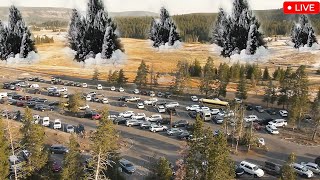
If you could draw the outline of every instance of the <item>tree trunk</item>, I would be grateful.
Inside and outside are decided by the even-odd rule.
[[[101,154],[101,149],[99,150],[98,159],[97,166],[95,176],[95,180],[99,180],[99,172],[100,168]]]
[[[317,134],[318,129],[319,125],[319,121],[318,121],[314,129],[312,136],[312,141],[314,141]]]
[[[9,135],[10,142],[12,154],[14,157],[15,155],[14,149],[12,136],[11,132],[11,129],[9,123],[8,116],[8,112],[6,113],[7,123],[7,127]],[[15,163],[15,159],[14,162],[14,170],[15,180],[18,180],[17,169],[15,165],[16,165]]]

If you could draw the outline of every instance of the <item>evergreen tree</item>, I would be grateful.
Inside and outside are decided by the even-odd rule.
[[[294,48],[298,48],[302,47],[306,45],[311,48],[313,44],[318,42],[317,41],[316,36],[313,28],[307,16],[305,15],[300,15],[299,18],[299,23],[294,25],[291,32],[291,39],[294,44]]]
[[[190,76],[189,71],[189,65],[187,61],[178,61],[177,65],[177,69],[175,75],[174,84],[173,88],[174,92],[179,94],[183,92],[186,86]]]
[[[203,74],[201,78],[201,81],[199,86],[200,90],[201,93],[205,94],[206,97],[210,96],[214,91],[213,87],[212,86],[213,83],[216,75],[215,72],[213,59],[210,57],[208,57],[207,61],[203,69]]]
[[[237,90],[236,94],[237,98],[242,99],[247,99],[247,94],[246,81],[244,77],[241,77],[240,80],[239,84],[238,82]]]
[[[23,36],[21,45],[20,50],[20,58],[26,58],[28,56],[29,52],[33,51],[37,51],[35,49],[35,43],[33,39],[31,38],[31,34],[29,30],[26,30]]]
[[[82,47],[84,47],[84,43],[83,39],[84,33],[85,28],[84,27],[83,21],[79,12],[75,9],[72,10],[70,25],[69,23],[68,36],[69,47],[77,52],[76,59],[79,59],[83,57],[83,52],[80,51],[83,51]]]
[[[312,135],[312,140],[314,141],[318,132],[318,129],[320,125],[320,89],[319,87],[317,94],[317,96],[313,102],[312,101],[311,108],[311,114],[313,121],[314,119],[315,124],[314,129]]]
[[[119,136],[117,130],[116,130],[112,121],[108,120],[108,109],[104,109],[101,113],[102,116],[96,131],[91,137],[92,143],[91,147],[92,151],[92,156],[94,163],[95,161],[94,168],[94,174],[90,175],[95,179],[107,179],[108,174],[102,173],[108,170],[107,169],[111,167],[116,163],[112,160],[114,153],[115,155],[119,147],[118,146],[118,138]]]
[[[124,50],[121,43],[119,38],[117,36],[115,32],[115,29],[111,28],[113,27],[109,25],[106,30],[105,33],[103,41],[102,50],[101,55],[102,53],[102,58],[109,59],[112,57],[113,53],[114,52],[119,49],[120,50],[123,52]]]
[[[82,167],[80,150],[79,148],[80,146],[78,142],[77,141],[75,136],[71,135],[69,139],[69,145],[68,143],[69,151],[66,155],[65,154],[64,161],[62,176],[62,179],[65,180],[79,180],[84,179],[84,171]]]
[[[6,135],[5,128],[6,130],[3,119],[0,118],[0,179],[7,179],[7,178],[9,174],[9,160],[8,162],[9,156],[9,144],[8,139]]]
[[[93,75],[92,80],[96,81],[100,79],[99,78],[100,74],[98,69],[96,68],[95,67]]]
[[[271,102],[272,106],[277,99],[277,94],[276,89],[271,80],[270,79],[268,87],[266,88],[265,93],[263,98],[263,102],[266,102],[267,103],[267,107],[269,106],[269,102],[270,104]]]
[[[23,168],[26,176],[32,176],[33,174],[37,174],[37,171],[41,170],[46,164],[48,160],[48,154],[45,149],[44,139],[45,137],[44,127],[38,124],[33,123],[33,118],[32,111],[27,107],[25,110],[22,128],[20,130],[22,134],[22,137],[21,142],[23,147],[30,152],[30,155],[26,164]]]
[[[219,8],[219,13],[218,11],[217,19],[214,26],[212,38],[212,41],[216,44],[221,47],[223,47],[225,39],[224,35],[225,35],[226,28],[228,16],[227,15],[222,8]]]
[[[178,32],[177,33],[177,28],[169,14],[169,13],[163,6],[160,11],[160,19],[158,20],[153,19],[151,23],[151,25],[149,33],[149,39],[154,42],[153,43],[153,47],[157,48],[158,47],[167,43],[170,47],[174,45],[176,41],[180,41],[180,36]]]
[[[255,24],[252,24],[250,27],[248,35],[247,45],[246,49],[246,53],[250,55],[255,54],[256,51],[258,47],[258,42],[257,38],[258,34],[259,33]]]
[[[81,98],[81,94],[79,92],[75,92],[75,93],[69,96],[68,107],[69,111],[73,113],[75,113],[79,112],[79,108],[82,104],[83,106],[83,99]]]
[[[294,163],[296,158],[294,154],[292,152],[289,156],[287,161],[286,162],[282,167],[281,171],[280,180],[296,180],[297,178],[296,172],[295,171],[291,165]]]
[[[1,60],[5,60],[7,58],[9,50],[8,52],[7,47],[8,49],[7,44],[8,32],[8,28],[4,26],[1,20],[0,21],[0,58]]]
[[[194,65],[190,65],[190,69],[189,71],[191,76],[194,77],[200,77],[202,70],[202,68],[199,61],[198,61],[196,58],[193,64]]]
[[[122,86],[123,85],[127,83],[128,79],[125,75],[124,72],[124,70],[122,69],[120,69],[117,81],[118,85]]]
[[[137,74],[135,79],[134,82],[139,88],[143,87],[144,85],[144,88],[147,84],[147,76],[149,72],[149,68],[146,64],[144,60],[142,60],[140,66],[138,68]]]
[[[264,80],[267,81],[265,80],[270,80],[270,77],[268,67],[265,67],[263,74],[263,80]]]
[[[162,180],[171,180],[172,178],[172,169],[171,169],[169,161],[164,157],[160,157],[155,163],[151,165],[151,173],[147,176],[146,180],[155,180],[153,179]]]

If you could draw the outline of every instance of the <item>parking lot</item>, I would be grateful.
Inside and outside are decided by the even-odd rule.
[[[174,162],[181,157],[180,151],[185,145],[185,141],[182,141],[173,136],[167,136],[165,132],[153,133],[146,130],[142,130],[138,127],[127,127],[124,125],[118,125],[117,128],[122,136],[129,145],[121,149],[121,153],[125,158],[134,163],[137,167],[137,172],[132,175],[126,175],[133,179],[140,179],[148,173],[146,168],[149,164],[149,158],[155,155],[167,157],[170,162]],[[257,136],[264,138],[269,149],[265,154],[259,154],[245,157],[232,156],[237,162],[246,159],[263,166],[265,160],[275,161],[279,163],[286,159],[288,153],[295,151],[299,161],[312,161],[319,149],[313,148],[309,148],[297,147],[293,144],[281,141],[275,136],[269,134],[263,130],[255,132]],[[67,86],[69,95],[75,92],[88,93],[93,91],[102,96],[108,98],[110,104],[105,104],[93,102],[85,102],[94,110],[100,110],[104,107],[107,106],[111,114],[117,115],[121,112],[132,110],[136,113],[144,113],[148,116],[158,113],[155,107],[146,105],[144,109],[137,109],[135,102],[124,102],[128,107],[122,107],[123,102],[117,101],[120,96],[139,96],[143,100],[147,100],[151,96],[139,95],[133,95],[133,89],[125,89],[125,92],[110,91],[110,87],[104,87],[104,90],[97,90],[95,85],[89,85],[88,88],[75,87],[71,86]],[[76,126],[79,124],[83,124],[87,130],[95,130],[97,122],[90,119],[67,116],[61,114],[57,108],[53,111],[44,111],[44,112],[33,110],[33,114],[39,114],[41,117],[48,116],[52,123],[54,119],[60,119],[63,124],[63,130],[65,130],[66,125],[69,124]],[[158,98],[158,100],[179,102],[180,106],[176,109],[177,115],[173,117],[173,121],[182,120],[188,120],[190,124],[195,122],[193,120],[185,109],[188,105],[197,104],[191,101],[183,101],[176,99]],[[49,102],[61,100],[57,97],[48,96],[47,91],[42,90],[40,94],[34,95],[32,89],[27,89],[23,92],[16,92],[22,96],[29,95],[33,97],[46,98]],[[246,111],[246,115],[256,115],[260,119],[266,119],[270,118],[277,119],[282,117],[279,114],[271,115],[265,112],[261,113],[253,110],[251,111]],[[23,113],[23,108],[10,105],[0,105],[2,110],[19,110]],[[52,86],[63,87],[63,85],[51,85],[49,79],[45,82],[37,82],[35,83],[40,85],[41,89]],[[214,131],[222,128],[221,126],[207,121],[205,125]],[[1,79],[1,83],[15,80],[13,79]],[[169,114],[163,112],[162,117],[169,118]],[[0,92],[15,92],[10,90],[1,90]],[[249,179],[249,176],[245,176],[241,179]],[[265,179],[273,179],[266,175]],[[30,82],[30,84],[36,82]]]

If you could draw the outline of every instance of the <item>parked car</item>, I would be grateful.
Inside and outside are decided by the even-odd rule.
[[[167,132],[167,133],[169,136],[181,134],[184,130],[183,130],[179,128],[170,128],[172,129],[168,129]]]
[[[242,168],[237,165],[235,165],[235,174],[236,178],[237,178],[241,177],[244,173],[245,172]]]
[[[46,127],[49,127],[50,125],[50,121],[49,117],[43,117],[42,121],[42,125]]]
[[[265,165],[263,166],[263,170],[268,174],[275,176],[277,176],[281,174],[281,170],[282,166],[278,164],[271,162],[265,161]]]
[[[271,118],[267,117],[269,118],[261,119],[258,123],[261,125],[268,125],[269,123],[270,122],[274,120],[275,119]]]
[[[168,108],[174,108],[179,107],[179,103],[177,102],[170,102],[166,104],[165,107]]]
[[[150,91],[148,94],[150,95],[148,96],[154,97],[155,96],[155,92],[154,91]]]
[[[190,105],[192,106],[187,106],[186,109],[188,111],[195,111],[200,108],[200,105]]]
[[[69,152],[68,148],[62,145],[56,144],[57,145],[52,145],[50,148],[50,152],[53,154],[65,154]]]
[[[100,120],[101,119],[101,115],[99,113],[95,112],[92,113],[92,118],[91,116],[92,120]]]
[[[239,166],[241,168],[247,173],[252,175],[256,177],[263,177],[264,175],[264,171],[261,169],[256,165],[252,163],[246,161],[242,161]]]
[[[198,102],[199,100],[197,96],[191,96],[191,100],[194,102]]]
[[[171,93],[169,92],[165,92],[165,96],[164,94],[165,98],[170,98],[171,97]]]
[[[151,125],[156,124],[149,121],[142,121],[140,124],[140,128],[143,129],[149,129]]]
[[[137,170],[136,169],[133,164],[129,161],[125,159],[120,159],[119,162],[120,167],[122,171],[124,171],[128,173],[133,173]]]
[[[149,100],[145,100],[144,103],[146,105],[152,105],[153,103],[158,101],[158,99],[156,98],[150,98]]]
[[[218,115],[220,112],[221,114],[220,109],[211,109],[211,114],[214,115]]]
[[[67,125],[66,129],[67,133],[74,133],[75,131],[75,129],[73,125]]]
[[[125,91],[124,88],[120,87],[118,90],[120,91],[118,92],[124,92]]]
[[[315,159],[315,163],[319,166],[320,166],[320,156]]]
[[[167,126],[161,125],[151,125],[149,129],[152,133],[153,132],[165,131],[169,128]]]
[[[197,113],[199,113],[203,111],[210,111],[210,108],[208,107],[202,106],[204,107],[201,107],[197,109],[196,110]]]
[[[188,114],[191,118],[196,118],[196,117],[198,113],[195,111],[189,111]]]
[[[283,119],[276,119],[274,120],[269,122],[269,123],[267,124],[272,125],[276,127],[283,127],[287,126],[287,120]]]
[[[119,114],[120,117],[129,118],[134,115],[134,112],[132,111],[126,111]]]
[[[134,119],[128,119],[125,124],[125,125],[129,127],[134,126],[139,126],[140,124],[141,122],[142,124],[142,120]]]
[[[140,109],[144,109],[144,104],[142,102],[138,102],[137,104],[137,108]]]
[[[263,106],[255,106],[255,110],[260,113],[263,113],[264,111],[265,110],[261,107]]]
[[[126,99],[130,98],[130,96],[122,96],[118,98],[118,101],[126,101]]]
[[[303,177],[310,178],[314,176],[313,172],[305,167],[305,166],[302,165],[297,163],[293,163],[292,166],[292,167],[297,174]]]
[[[146,118],[146,120],[151,122],[155,122],[159,121],[163,119],[161,115],[158,114],[155,114],[151,115],[152,116]]]
[[[168,108],[167,107],[166,112],[170,115],[176,116],[177,114],[177,112],[175,108]]]
[[[304,162],[299,163],[304,166],[315,174],[320,174],[320,167],[315,163],[310,162],[306,163]]]
[[[257,121],[258,119],[259,118],[255,115],[248,115],[250,116],[246,116],[244,119],[244,120],[246,123],[254,121]]]
[[[55,161],[53,161],[52,166],[52,171],[55,173],[60,172],[62,170],[62,166],[58,163]]]
[[[130,117],[133,119],[141,120],[142,118],[144,120],[146,117],[145,113],[138,113]]]
[[[62,124],[60,120],[58,119],[57,118],[54,122],[53,129],[61,129],[62,128]]]
[[[272,134],[279,134],[279,132],[277,128],[278,127],[276,127],[272,125],[267,125],[266,128],[267,132],[268,132]]]
[[[181,120],[174,122],[172,125],[172,127],[176,128],[177,127],[185,127],[190,123],[186,120]]]
[[[135,94],[139,94],[141,92],[137,89],[134,89],[133,92]]]
[[[85,104],[87,105],[81,106],[80,105],[79,110],[85,110],[90,108],[89,105]]]
[[[288,111],[284,110],[280,110],[279,113],[282,117],[288,117]]]
[[[82,83],[82,87],[85,88],[89,87],[88,86],[87,83]]]
[[[124,101],[129,102],[135,102],[141,99],[139,98],[141,97],[130,97],[130,96],[124,99],[126,100]]]
[[[225,119],[221,116],[217,115],[213,117],[212,121],[213,121],[217,124],[222,124],[224,120]]]
[[[271,115],[276,115],[276,110],[274,109],[267,109],[266,112]]]
[[[165,107],[163,105],[159,105],[158,107],[157,105],[157,111],[160,113],[165,113],[166,111]]]
[[[158,92],[157,95],[159,97],[163,97],[165,94],[161,92]]]
[[[254,109],[252,105],[247,105],[246,110],[248,111],[252,111]]]
[[[106,104],[108,104],[109,103],[108,98],[103,98],[102,100],[101,98],[101,103]]]
[[[192,138],[192,136],[188,131],[184,131],[178,135],[177,138],[181,140],[188,140]]]
[[[98,90],[102,90],[103,88],[101,84],[98,84],[96,88]]]
[[[111,91],[115,91],[116,90],[115,86],[111,86],[110,89]]]
[[[119,124],[125,124],[128,119],[129,121],[129,118],[119,117],[117,117],[113,122],[113,123],[118,125]]]

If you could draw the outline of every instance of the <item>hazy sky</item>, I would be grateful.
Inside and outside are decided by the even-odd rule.
[[[195,13],[196,12],[217,12],[219,7],[223,7],[229,11],[233,0],[103,0],[108,11],[112,12],[133,11],[145,11],[158,12],[161,6],[165,6],[172,14]],[[83,11],[86,9],[86,5],[88,0],[0,0],[0,6],[9,6],[13,4],[17,6],[34,7],[57,7],[76,8]],[[285,0],[249,0],[252,9],[256,10],[267,9],[277,9],[282,7],[282,5]]]

